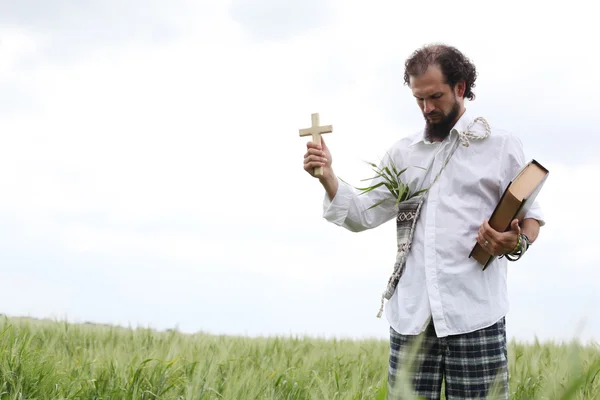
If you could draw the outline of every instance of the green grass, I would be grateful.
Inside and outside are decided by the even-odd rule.
[[[107,326],[12,318],[2,318],[0,322],[0,399],[283,399],[385,399],[388,343],[384,341],[327,340],[312,338],[255,338],[216,336],[203,334],[187,335],[175,331],[159,332],[146,329],[129,329]],[[511,399],[600,399],[600,351],[597,347],[583,346],[576,343],[524,345],[512,342],[510,348]]]

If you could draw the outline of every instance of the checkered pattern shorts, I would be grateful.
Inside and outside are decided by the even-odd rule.
[[[508,372],[505,319],[503,318],[494,325],[471,333],[438,338],[431,323],[422,334],[415,336],[400,335],[390,327],[390,349],[388,387],[388,399],[411,399],[415,396],[429,400],[440,400],[443,380],[446,399],[450,400],[485,399],[508,400]]]

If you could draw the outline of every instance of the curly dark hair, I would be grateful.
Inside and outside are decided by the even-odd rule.
[[[410,76],[417,76],[425,72],[430,65],[439,65],[447,83],[452,89],[459,81],[465,81],[466,85],[464,97],[470,100],[475,100],[475,95],[473,90],[477,76],[477,72],[474,64],[458,50],[454,47],[442,44],[432,44],[423,47],[414,51],[412,55],[406,60],[405,65],[404,81],[406,85],[409,85]]]

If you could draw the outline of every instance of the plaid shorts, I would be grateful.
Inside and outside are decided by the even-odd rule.
[[[400,335],[390,327],[390,349],[388,387],[388,399],[411,399],[415,396],[429,400],[440,400],[443,380],[446,399],[450,400],[483,399],[508,399],[508,370],[505,319],[503,318],[492,326],[470,333],[441,338],[437,338],[432,322],[422,334],[415,336]]]

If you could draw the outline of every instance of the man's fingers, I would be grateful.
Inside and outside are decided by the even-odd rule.
[[[308,167],[318,167],[326,165],[327,161],[327,159],[323,157],[320,157],[316,155],[308,155],[310,156],[305,157],[304,164]]]
[[[317,144],[311,141],[310,141],[308,142],[307,143],[307,148],[312,149],[310,148],[314,149],[321,150],[325,148],[325,146]]]
[[[318,154],[309,154],[305,156],[305,162],[320,162],[325,163],[327,162],[327,158],[326,157],[323,153],[319,152]]]
[[[481,238],[482,242],[481,244],[485,247],[488,248],[494,247],[495,245],[495,241],[491,237],[484,233]]]
[[[476,239],[477,241],[480,245],[485,247],[485,243],[486,239],[481,235],[478,235]]]
[[[495,251],[495,246],[488,240],[486,245],[486,238],[482,236],[478,236],[477,241],[480,245],[488,254],[493,255]]]
[[[314,176],[313,174],[313,170],[318,167],[324,167],[327,165],[326,164],[321,162],[315,161],[304,162],[304,170],[308,172],[312,175]]]
[[[305,157],[307,157],[309,155],[318,155],[322,157],[325,157],[326,155],[325,151],[324,151],[317,147],[313,144],[314,145],[307,145],[307,152],[305,153]]]
[[[481,225],[478,231],[478,234],[481,236],[483,236],[485,232],[485,229],[483,225]]]
[[[489,235],[493,235],[495,232],[495,231],[489,224],[488,220],[485,220],[483,224],[484,231],[488,233]]]
[[[485,240],[491,241],[492,239],[497,240],[498,240],[497,234],[498,234],[489,224],[487,220],[482,224],[481,231],[481,233]]]
[[[326,167],[328,163],[327,156],[322,146],[315,143],[311,141],[306,143],[307,151],[304,155],[303,166],[304,170],[314,177],[314,169],[320,167]]]
[[[307,171],[311,171],[315,168],[319,167],[323,167],[324,165],[320,163],[316,163],[312,162],[313,163],[308,163],[304,165],[304,169]]]
[[[498,246],[498,242],[494,235],[490,234],[490,230],[485,227],[485,223],[480,226],[478,233],[477,241],[487,253],[491,255],[495,255],[497,251]]]

